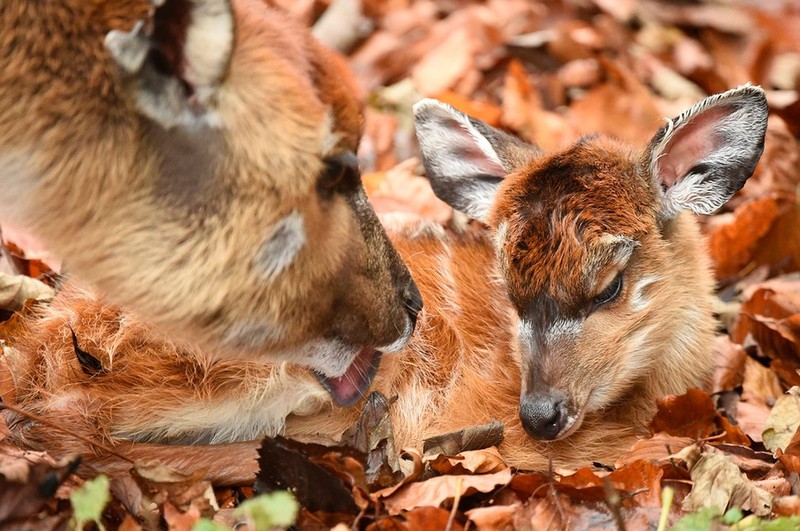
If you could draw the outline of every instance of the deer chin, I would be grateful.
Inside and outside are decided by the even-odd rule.
[[[575,433],[581,426],[585,416],[591,405],[591,400],[595,393],[594,389],[579,408],[568,416],[569,421],[553,440],[555,441],[564,439]]]
[[[370,347],[362,347],[358,352],[351,363],[340,376],[333,377],[327,376],[318,371],[313,371],[319,382],[329,393],[333,399],[339,406],[346,407],[352,406],[362,398],[370,386],[379,366],[382,352]]]

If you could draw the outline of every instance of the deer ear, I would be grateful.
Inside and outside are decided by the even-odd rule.
[[[455,209],[485,223],[501,180],[509,173],[530,161],[536,153],[535,149],[512,136],[468,116],[446,104],[432,99],[423,99],[414,106],[415,126],[427,175],[435,194]]]
[[[212,105],[227,70],[232,52],[234,35],[234,20],[230,0],[150,0],[156,6],[148,30],[141,21],[129,32],[113,30],[105,38],[106,47],[121,69],[124,82],[134,97],[140,112],[166,128],[182,125],[213,121]]]
[[[662,127],[651,141],[648,150],[649,167],[657,188],[663,192],[661,199],[661,213],[664,218],[673,218],[679,211],[690,210],[698,214],[711,214],[725,203],[743,186],[754,170],[763,150],[767,123],[768,109],[763,89],[747,85],[708,98],[698,103]]]

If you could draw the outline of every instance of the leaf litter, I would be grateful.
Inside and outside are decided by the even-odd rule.
[[[70,521],[94,520],[110,529],[224,529],[236,526],[282,526],[296,517],[299,528],[416,529],[642,529],[797,529],[800,525],[800,304],[800,151],[797,140],[800,130],[800,10],[791,2],[701,1],[672,3],[650,0],[528,1],[522,0],[288,1],[273,1],[308,24],[322,19],[318,35],[345,50],[367,100],[365,135],[360,150],[366,189],[378,213],[420,216],[443,224],[453,222],[453,211],[434,197],[422,175],[411,123],[411,104],[421,96],[434,97],[551,150],[588,133],[607,133],[641,145],[664,120],[701,97],[748,81],[766,88],[771,111],[764,154],[752,179],[720,213],[702,219],[719,285],[721,327],[712,393],[698,390],[660,400],[649,437],[641,439],[613,464],[572,470],[517,471],[506,466],[496,448],[503,436],[503,424],[494,423],[427,440],[423,451],[394,448],[386,397],[371,396],[361,418],[334,448],[279,439],[265,439],[260,452],[261,473],[251,483],[225,488],[204,481],[200,472],[177,473],[155,464],[136,463],[129,474],[107,480],[76,477],[77,460],[59,461],[3,443],[6,427],[0,419],[0,521],[13,527],[62,528]],[[26,244],[25,233],[7,233],[3,241],[0,340],[14,336],[14,313],[29,299],[47,299],[53,273],[42,260],[30,260],[10,239]],[[336,21],[355,8],[360,10],[357,21]],[[0,380],[4,399],[13,399],[10,383]],[[93,487],[101,493],[84,502]]]

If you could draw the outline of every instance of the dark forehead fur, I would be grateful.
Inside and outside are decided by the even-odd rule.
[[[527,310],[531,303],[547,294],[561,305],[579,305],[587,295],[586,270],[613,250],[599,240],[604,234],[621,235],[635,239],[655,228],[655,197],[639,155],[631,154],[624,145],[610,139],[586,137],[566,150],[537,158],[524,168],[520,168],[504,181],[493,214],[493,226],[507,222],[507,230],[501,246],[502,260],[512,300],[521,311]]]

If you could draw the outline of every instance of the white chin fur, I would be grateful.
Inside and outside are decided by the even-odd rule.
[[[410,318],[406,315],[406,323],[403,335],[397,340],[389,345],[381,347],[377,347],[377,350],[386,353],[394,353],[398,352],[404,348],[410,340],[414,330],[414,325]]]

